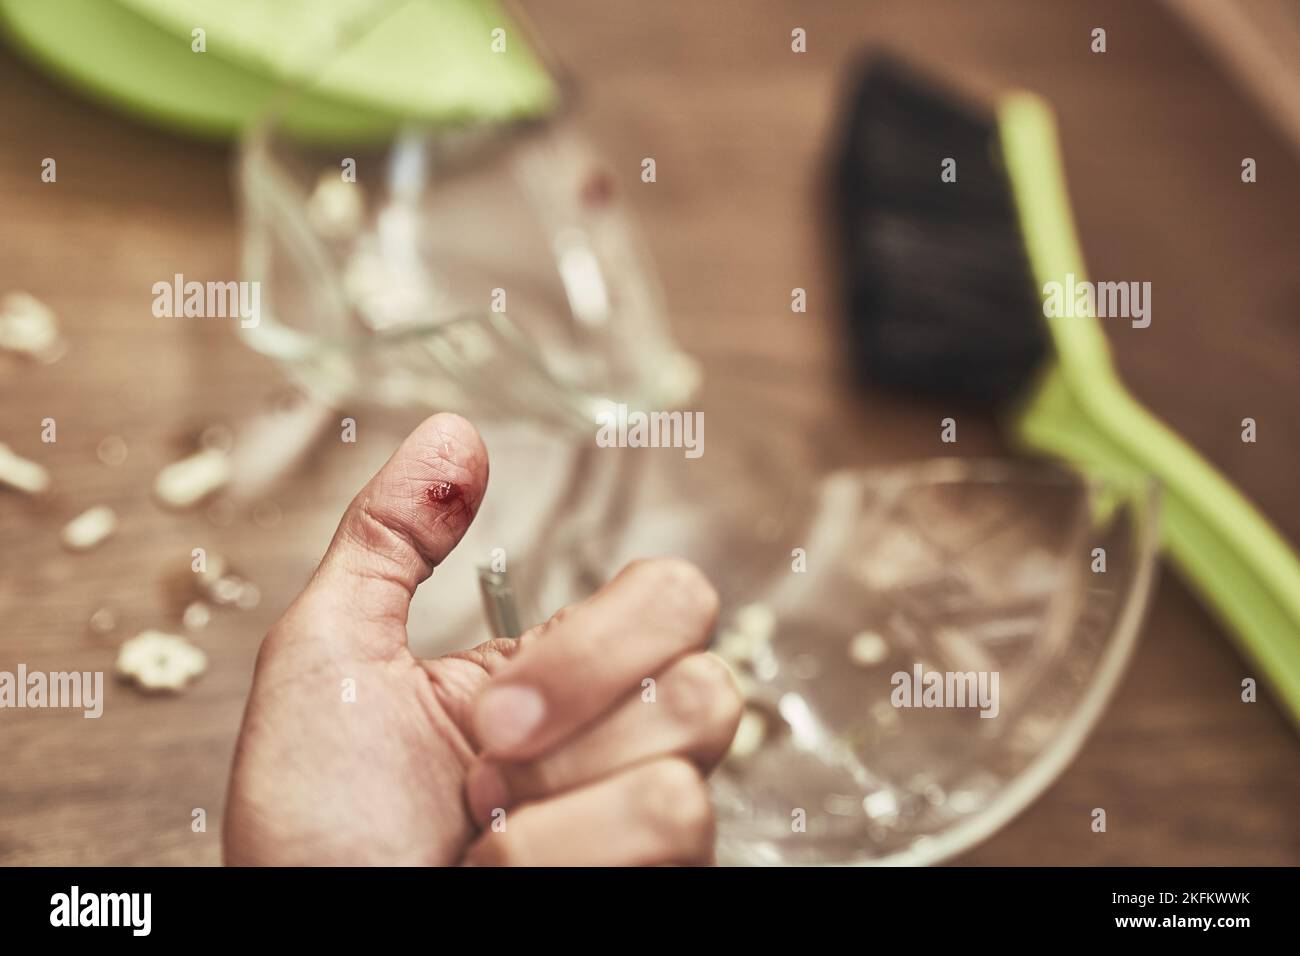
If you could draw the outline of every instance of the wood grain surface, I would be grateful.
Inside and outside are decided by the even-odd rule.
[[[888,45],[979,91],[1018,84],[1044,93],[1058,108],[1078,225],[1094,275],[1153,282],[1153,326],[1141,331],[1110,325],[1116,358],[1133,391],[1254,498],[1292,541],[1300,541],[1297,480],[1300,269],[1300,159],[1156,2],[754,0],[629,2],[551,0],[526,4],[547,42],[576,78],[593,132],[644,228],[664,279],[674,334],[720,378],[750,383],[777,399],[815,469],[940,455],[937,405],[856,392],[846,383],[819,189],[845,65],[866,46]],[[226,774],[259,639],[310,572],[359,474],[323,450],[270,496],[276,508],[240,506],[224,528],[202,511],[170,515],[148,500],[151,479],[210,423],[232,424],[264,407],[283,389],[279,371],[240,344],[228,322],[166,322],[150,315],[152,282],[179,272],[196,277],[238,276],[238,224],[229,150],[142,126],[66,90],[0,46],[0,292],[26,289],[56,309],[71,342],[63,360],[43,367],[0,358],[0,440],[52,469],[56,488],[42,502],[0,491],[0,668],[112,670],[116,645],[142,628],[177,625],[192,547],[226,553],[262,591],[257,609],[221,612],[195,638],[212,663],[194,689],[176,698],[148,698],[114,682],[102,720],[51,711],[0,711],[0,864],[218,864]],[[1085,748],[1056,784],[1011,824],[957,861],[969,864],[1300,864],[1300,740],[1262,684],[1259,703],[1240,702],[1240,679],[1257,675],[1180,581],[1165,572],[1129,673]],[[91,555],[68,554],[56,540],[62,522],[95,503],[111,504],[123,519],[119,535]],[[993,421],[962,409],[961,455],[1002,451]],[[100,463],[95,448],[107,434],[124,438],[130,455],[118,468]],[[116,609],[117,629],[99,636],[86,623],[104,605]],[[655,156],[659,182],[643,188],[637,176],[643,156]],[[1089,53],[1089,30],[1108,29],[1109,53]],[[809,314],[790,314],[793,286],[808,289]],[[790,29],[807,29],[808,54],[789,53]],[[1259,183],[1240,183],[1242,157],[1258,160]],[[1242,417],[1259,420],[1259,442],[1239,441]],[[58,183],[40,182],[41,159],[57,157]],[[1108,833],[1090,832],[1092,808],[1108,810]],[[40,421],[56,418],[58,443],[41,444]],[[192,808],[207,810],[207,832],[191,831]]]

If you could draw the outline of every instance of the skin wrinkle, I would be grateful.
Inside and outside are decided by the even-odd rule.
[[[303,670],[276,681],[274,675],[258,673],[256,679],[263,682],[267,689],[272,692],[278,693],[286,687],[301,683],[304,678],[313,679],[318,675],[329,670],[334,661],[332,658],[319,660],[304,666]],[[276,650],[284,650],[283,646]],[[285,642],[281,641],[281,646]]]
[[[460,488],[474,490],[473,500],[460,496],[437,509],[432,519],[433,528],[439,527],[450,536],[459,537],[452,519],[465,518],[466,526],[478,509],[486,486],[486,471],[477,455],[447,433],[446,429],[438,428],[430,438],[439,440],[443,449],[442,453],[426,446],[413,454],[396,453],[402,468],[400,476],[378,475],[379,481],[391,485],[377,489],[376,496],[391,505],[388,511],[370,508],[371,495],[364,494],[358,510],[378,525],[400,537],[424,560],[430,572],[440,563],[430,555],[413,529],[431,524],[424,516],[427,488],[436,482],[447,482]],[[481,484],[474,479],[480,469],[485,473]],[[456,447],[456,454],[450,453],[449,446]],[[456,460],[462,456],[466,459],[463,464]],[[417,476],[414,472],[417,468],[422,474]],[[402,487],[390,487],[398,482]]]
[[[377,532],[380,536],[394,539],[392,551],[376,547],[375,543],[367,539],[360,530],[350,529],[349,535],[364,551],[365,555],[383,559],[387,563],[402,565],[401,558],[413,551],[423,564],[420,582],[426,579],[436,566],[435,560],[427,554],[419,541],[404,528],[395,528],[370,507],[368,499],[361,504],[358,510],[362,525]],[[397,576],[390,578],[410,595],[415,589],[406,585],[405,580]],[[359,563],[357,570],[388,581],[390,576],[377,574]]]
[[[290,650],[300,644],[308,659],[315,660],[319,658],[318,648],[323,637],[333,653],[328,660],[359,660],[363,662],[386,662],[399,656],[406,647],[405,617],[377,620],[375,616],[356,624],[355,605],[340,603],[335,588],[318,586],[313,578],[312,600],[306,605],[313,610],[305,610],[299,606],[301,599],[291,606],[281,621],[267,638],[259,652],[259,663],[269,648],[277,653],[284,649],[278,645],[288,644]],[[308,666],[309,672],[323,665]],[[323,613],[326,607],[333,613]]]
[[[302,809],[302,800],[294,800],[292,808],[286,807],[284,794],[298,794],[302,788],[295,786],[262,787],[254,789],[244,795],[245,809],[260,826],[273,826],[273,820],[287,811],[296,813]],[[316,777],[316,770],[310,759],[302,759],[293,748],[276,747],[273,753],[277,774],[282,778],[287,775],[308,783]],[[274,740],[274,721],[251,715],[247,720],[247,731],[253,741],[263,735]],[[305,832],[291,836],[295,848],[305,844],[309,847],[317,843],[318,835]],[[309,819],[309,815],[304,815],[304,819]]]
[[[351,523],[345,523],[345,535],[358,545],[358,559],[350,570],[359,577],[382,582],[394,586],[409,600],[418,585],[429,578],[438,563],[427,551],[417,536],[385,519],[383,513],[370,507],[370,499],[367,495],[359,504],[356,513],[363,526],[376,532],[379,536],[391,539],[393,550],[378,547],[375,542]],[[406,627],[406,601],[401,601],[399,607],[389,607],[385,601],[373,616]],[[410,576],[401,571],[402,557],[413,552],[423,564],[416,574],[415,586],[409,583]],[[449,526],[452,509],[445,509],[434,520]],[[360,560],[361,553],[374,560]],[[455,528],[446,527],[447,532],[454,533]],[[469,508],[462,502],[460,508]]]
[[[416,681],[417,688],[427,724],[421,725],[408,718],[406,722],[407,739],[415,743],[420,742],[422,736],[420,732],[424,726],[432,726],[435,737],[439,739],[448,747],[463,769],[468,759],[472,759],[470,745],[448,714],[441,701],[437,699],[433,688],[422,680],[420,662],[408,654],[408,660],[401,663],[401,677],[405,679],[408,674]],[[456,787],[458,779],[444,767],[424,762],[419,768],[423,774],[430,775],[447,786]]]
[[[449,744],[462,772],[473,763],[476,748],[465,732],[460,729],[464,724],[458,721],[446,703],[455,697],[442,684],[443,674],[436,673],[436,669],[429,668],[429,662],[425,662],[424,669],[432,699],[429,703],[434,706],[426,706],[427,715],[445,741]]]
[[[471,454],[466,468],[456,462],[450,446],[455,444],[458,450],[464,451],[463,443],[449,441],[446,431],[439,430],[443,454],[431,460],[413,456],[402,456],[403,471],[400,480],[404,487],[401,493],[390,493],[384,488],[381,498],[401,505],[388,512],[371,508],[371,496],[365,495],[359,504],[358,513],[369,526],[394,539],[399,552],[405,553],[400,546],[404,544],[420,558],[424,565],[419,582],[427,579],[439,563],[426,549],[418,535],[412,533],[407,526],[418,522],[417,508],[408,506],[407,502],[424,501],[428,486],[440,481],[463,487],[469,484],[478,461]],[[450,745],[464,767],[474,758],[470,746],[439,707],[426,708],[441,737]],[[473,502],[457,499],[438,509],[432,520],[445,532],[454,534],[453,520],[475,512],[483,495],[479,493]],[[410,596],[415,589],[407,585],[407,576],[369,565],[353,569],[362,576],[396,585]],[[377,549],[371,541],[364,540],[355,528],[349,528],[349,534],[366,552],[397,564],[400,560],[396,555]],[[439,692],[440,675],[426,668],[435,692],[440,698],[450,697]],[[433,471],[433,477],[416,477],[411,472],[416,466]],[[393,621],[405,627],[405,608],[401,614],[392,614]],[[448,469],[466,473],[464,478],[447,473]],[[398,654],[396,660],[405,667],[406,662]]]
[[[430,521],[423,516],[428,507],[416,507],[431,484],[442,480],[464,488],[485,487],[474,480],[474,473],[486,470],[478,456],[468,450],[463,443],[450,440],[444,428],[435,433],[447,457],[397,453],[395,460],[402,472],[398,475],[379,473],[376,489],[365,488],[350,510],[355,517],[342,523],[341,533],[359,547],[343,551],[353,557],[346,570],[361,578],[379,581],[396,588],[408,601],[418,584],[426,580],[440,562],[424,543],[431,532],[437,540],[458,539],[473,518],[484,492],[460,497],[437,510]],[[369,616],[373,619],[406,627],[406,610],[381,600]],[[411,570],[403,562],[412,552],[423,565]],[[459,464],[451,453],[452,446],[468,460],[465,465]],[[386,503],[388,507],[373,507],[375,498]],[[417,469],[425,475],[417,478],[413,472]],[[320,577],[320,565],[312,579]],[[389,547],[380,543],[386,539]]]
[[[464,729],[463,736],[469,748],[465,752],[466,761],[463,766],[467,767],[474,762],[479,745],[472,732],[473,723],[469,713],[475,679],[483,680],[493,677],[521,648],[521,641],[509,639],[496,639],[478,647],[450,654],[441,659],[420,661],[440,706],[456,725]],[[477,668],[480,673],[464,674],[458,670],[453,672],[453,665],[463,665],[468,668]]]
[[[421,559],[425,566],[425,575],[432,572],[438,562],[430,555],[421,541],[405,526],[411,522],[395,521],[370,507],[370,500],[368,496],[361,504],[357,512],[368,527],[380,529],[404,543]],[[368,547],[370,551],[378,553],[376,549],[363,540],[357,542]],[[435,516],[435,521],[446,516],[443,514]]]

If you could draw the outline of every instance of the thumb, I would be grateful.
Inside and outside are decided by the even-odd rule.
[[[415,590],[455,547],[473,520],[486,489],[488,474],[487,452],[475,427],[457,415],[443,413],[432,416],[417,427],[349,505],[322,561],[299,601],[335,617],[377,626],[375,640],[404,643],[408,608]]]

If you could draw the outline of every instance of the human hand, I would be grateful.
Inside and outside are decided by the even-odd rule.
[[[742,701],[724,664],[704,652],[717,610],[717,595],[699,571],[682,561],[656,560],[632,563],[596,594],[515,640],[497,640],[434,660],[417,660],[407,647],[406,620],[411,595],[462,538],[482,500],[488,476],[487,453],[474,427],[458,416],[441,414],[419,426],[350,504],[314,577],[268,634],[260,651],[231,775],[223,835],[226,859],[230,864],[351,865],[605,865],[709,862],[712,858],[712,811],[703,777],[725,755],[739,719]]]

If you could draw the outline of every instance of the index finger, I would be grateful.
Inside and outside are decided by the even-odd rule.
[[[475,732],[486,756],[502,760],[532,759],[562,741],[607,710],[678,657],[706,646],[717,615],[718,595],[701,572],[689,563],[668,558],[633,562],[592,597],[566,609],[546,626],[546,639],[529,642],[514,660],[493,677],[474,703]]]

